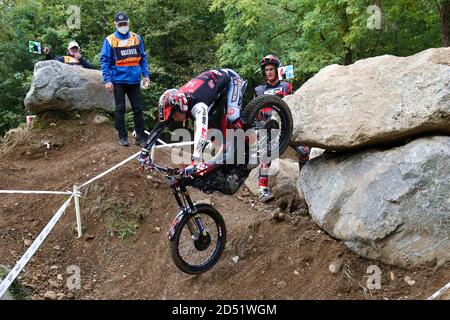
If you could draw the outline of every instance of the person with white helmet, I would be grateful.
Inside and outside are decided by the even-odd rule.
[[[49,47],[45,47],[43,52],[44,52],[46,60],[56,60],[60,62],[75,66],[80,66],[89,69],[93,69],[94,67],[86,58],[82,57],[80,51],[80,47],[76,41],[71,41],[67,47],[67,51],[66,55],[55,58]]]

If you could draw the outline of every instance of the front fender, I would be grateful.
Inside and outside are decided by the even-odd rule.
[[[189,214],[187,210],[180,210],[180,211],[175,218],[172,223],[169,230],[168,234],[168,238],[171,242],[180,223],[185,216],[185,215]],[[213,206],[208,204],[202,203],[195,203],[194,206],[195,210],[197,210],[201,208],[206,206],[209,207],[213,207]]]
[[[185,210],[180,210],[180,211],[175,218],[171,224],[168,234],[168,239],[171,241],[179,224],[183,218],[187,213]]]

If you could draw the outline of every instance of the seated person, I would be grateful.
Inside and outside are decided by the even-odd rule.
[[[66,55],[55,58],[54,55],[48,47],[45,47],[43,52],[44,52],[46,60],[56,60],[62,63],[65,63],[70,65],[79,66],[89,69],[94,69],[93,65],[85,58],[81,56],[80,52],[80,48],[77,42],[72,41],[68,44]]]

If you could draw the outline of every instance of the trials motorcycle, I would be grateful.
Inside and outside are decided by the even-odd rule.
[[[241,110],[241,115],[246,131],[251,131],[251,135],[245,139],[244,159],[243,163],[231,163],[227,161],[217,161],[219,157],[223,160],[225,154],[228,160],[231,154],[235,160],[237,155],[242,155],[242,150],[230,152],[225,140],[230,128],[226,116],[226,107],[218,104],[219,116],[218,126],[224,138],[222,150],[217,157],[195,166],[194,171],[187,174],[186,169],[171,168],[153,163],[148,164],[147,169],[155,171],[166,176],[167,183],[177,202],[180,210],[170,227],[168,234],[171,256],[176,266],[182,271],[189,274],[200,274],[212,268],[220,258],[226,243],[226,227],[223,217],[212,205],[203,203],[194,203],[189,194],[187,187],[193,187],[208,194],[216,191],[228,195],[232,195],[237,191],[253,169],[259,166],[263,158],[262,154],[270,155],[274,154],[280,155],[287,149],[293,130],[293,121],[289,107],[279,96],[266,94],[255,98]],[[251,145],[257,145],[257,150],[252,150]]]

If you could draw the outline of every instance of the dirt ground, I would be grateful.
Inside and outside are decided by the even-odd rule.
[[[137,170],[137,162],[132,161],[83,190],[81,201],[84,234],[81,239],[76,239],[73,203],[20,275],[20,281],[27,289],[32,299],[44,299],[44,294],[50,290],[60,294],[60,299],[425,299],[450,280],[450,264],[440,268],[425,267],[408,270],[385,265],[356,256],[343,245],[319,229],[302,210],[286,214],[284,220],[276,221],[271,216],[277,204],[261,205],[243,186],[233,197],[219,194],[206,195],[194,189],[190,192],[195,201],[209,199],[225,218],[228,234],[228,241],[222,258],[213,269],[199,276],[186,275],[175,267],[170,257],[167,231],[178,209],[162,177],[155,174],[147,175]],[[63,119],[49,116],[38,121],[33,130],[20,130],[5,140],[0,147],[0,189],[67,190],[104,171],[140,149],[134,145],[127,148],[118,145],[114,128],[108,123],[94,124],[95,114],[67,116]],[[12,267],[62,204],[66,196],[16,195],[0,195],[0,264]],[[81,274],[81,289],[68,290],[66,283],[71,279],[66,269],[73,265],[78,266]],[[381,271],[381,289],[369,289],[367,267],[377,265]],[[328,268],[333,261],[341,265],[336,273],[331,273]],[[167,159],[167,154],[159,152],[160,159]]]

